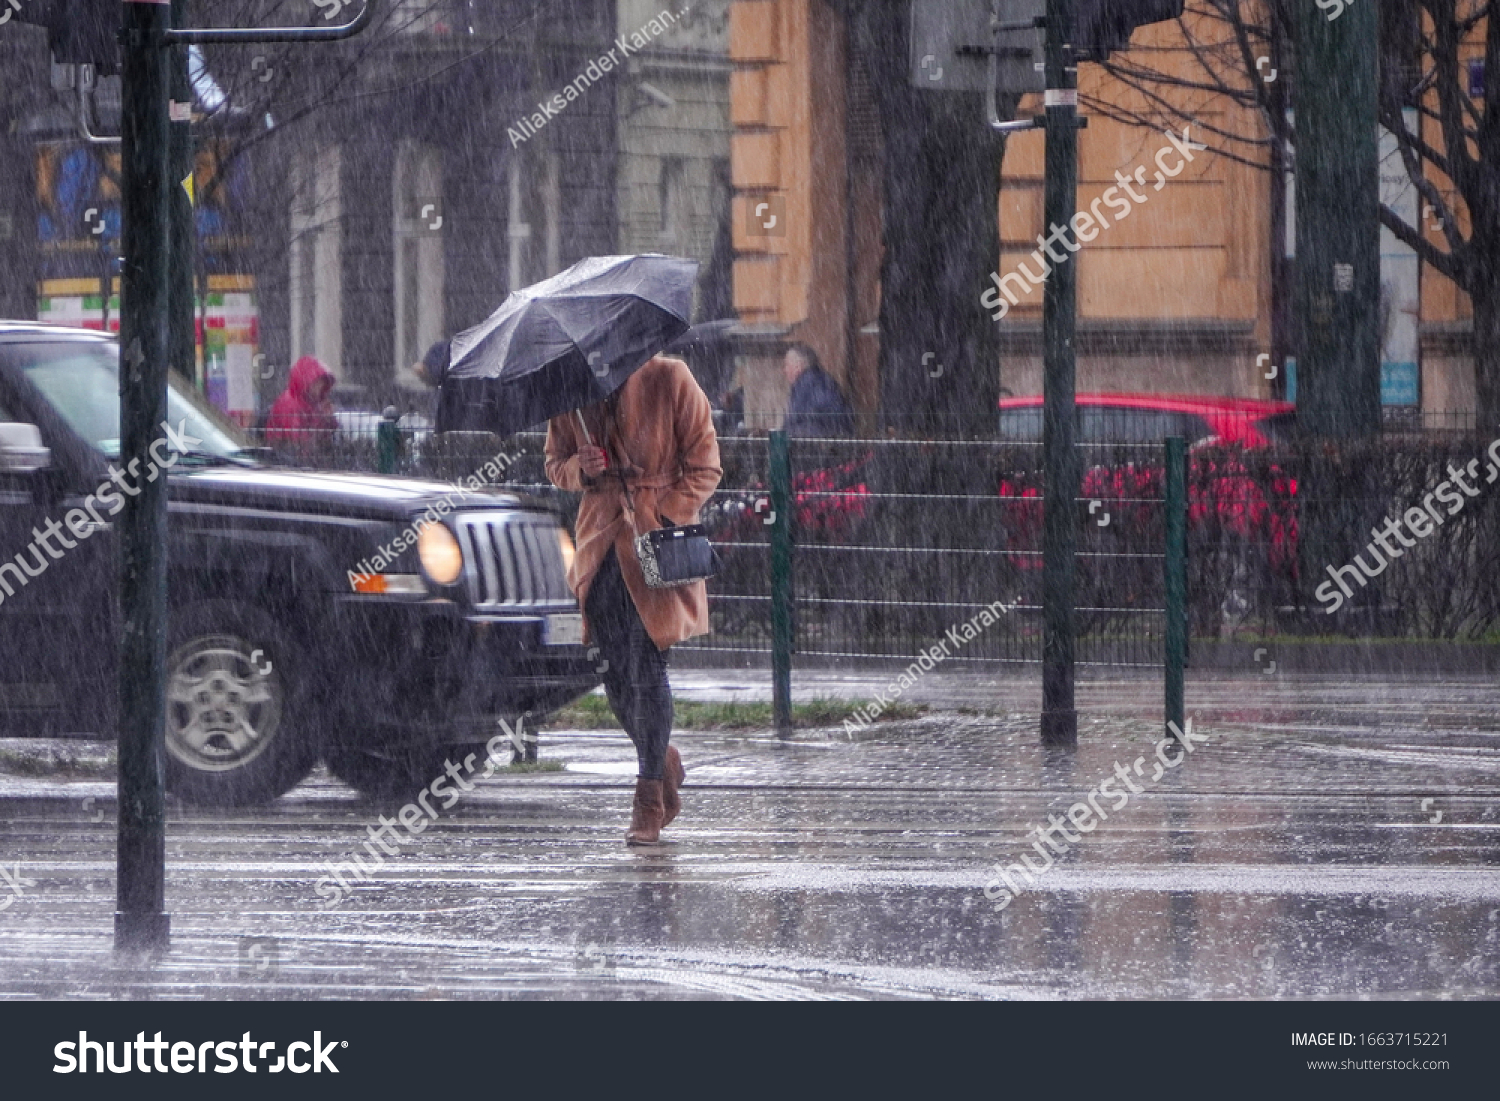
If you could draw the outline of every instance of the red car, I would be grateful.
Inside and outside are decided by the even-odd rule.
[[[1295,406],[1286,402],[1254,399],[1192,395],[1101,392],[1076,394],[1075,401],[1079,415],[1078,442],[1085,444],[1104,443],[1159,442],[1169,436],[1183,436],[1190,446],[1207,442],[1249,449],[1265,448],[1295,427]],[[1004,398],[1000,401],[999,438],[1009,442],[1039,442],[1042,438],[1042,395]]]
[[[1183,436],[1193,453],[1188,480],[1188,528],[1212,535],[1216,543],[1228,538],[1261,545],[1272,567],[1295,570],[1297,523],[1292,501],[1296,493],[1296,482],[1273,463],[1247,463],[1243,453],[1266,449],[1295,430],[1295,407],[1288,402],[1179,394],[1088,393],[1075,396],[1085,471],[1080,494],[1130,527],[1146,523],[1162,498],[1160,451],[1152,450],[1135,462],[1127,445],[1106,457],[1089,445],[1160,444],[1168,436]],[[1009,443],[1041,442],[1043,398],[1039,395],[1000,400],[1000,438]],[[1019,552],[1040,548],[1041,512],[1038,504],[1023,506],[1009,516],[1010,545]],[[1039,498],[1039,471],[1019,472],[1000,478],[1000,497]],[[1040,568],[1040,555],[1026,552],[1015,556],[1021,569]]]

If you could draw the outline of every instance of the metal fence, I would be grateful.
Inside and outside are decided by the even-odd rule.
[[[1387,435],[1352,441],[1304,440],[1261,451],[1201,450],[1189,467],[1189,551],[1192,627],[1197,635],[1395,638],[1474,641],[1491,639],[1500,628],[1500,480],[1499,442],[1469,432]]]
[[[793,440],[791,444],[794,634],[799,661],[831,662],[856,658],[893,658],[905,661],[935,645],[948,647],[950,661],[997,664],[1041,661],[1041,447],[987,442],[876,440]],[[1160,665],[1162,630],[1162,496],[1112,498],[1099,475],[1100,503],[1080,500],[1079,661],[1084,664]],[[714,634],[679,647],[702,658],[758,660],[770,651],[770,501],[765,438],[721,439],[725,476],[708,514],[726,566],[711,587]],[[1159,445],[1088,449],[1101,469],[1115,463],[1162,465]]]
[[[1036,443],[880,440],[794,440],[791,444],[794,634],[798,661],[810,664],[877,658],[909,660],[918,652],[948,642],[949,660],[983,666],[1041,661],[1041,447]],[[1078,658],[1083,665],[1160,666],[1162,658],[1164,529],[1161,444],[1083,445],[1085,497],[1079,501]],[[702,513],[724,564],[709,588],[713,634],[674,647],[680,659],[699,663],[765,665],[771,652],[770,485],[766,436],[720,436],[723,481]],[[286,461],[339,469],[390,472],[452,480],[466,478],[498,455],[506,456],[501,484],[547,499],[571,519],[577,496],[556,490],[545,479],[542,433],[525,433],[502,440],[486,433],[384,432],[374,423],[363,433],[300,433],[265,442]]]
[[[1489,457],[1490,440],[1469,432],[1388,432],[1368,440],[1337,442],[1283,437],[1267,447],[1195,445],[1187,463],[1188,604],[1192,636],[1254,638],[1281,635],[1488,639],[1500,628],[1500,465]],[[796,650],[804,663],[862,658],[905,658],[949,637],[954,660],[999,664],[1041,660],[1041,446],[1035,441],[791,440]],[[1160,665],[1163,639],[1164,463],[1161,443],[1079,444],[1083,467],[1077,595],[1080,663],[1103,665]],[[724,478],[704,514],[725,565],[709,589],[714,634],[678,647],[700,662],[764,663],[771,647],[768,440],[762,436],[720,436]],[[286,460],[327,468],[392,472],[455,480],[504,455],[502,483],[546,499],[570,516],[577,501],[546,482],[540,432],[499,439],[486,433],[434,433],[372,421],[350,432],[293,434],[265,442]],[[1363,585],[1345,570],[1347,595],[1333,615],[1314,593],[1359,554],[1374,568],[1372,529],[1417,507],[1436,512],[1430,536],[1416,538]],[[1473,463],[1477,490],[1455,514],[1429,496]],[[960,648],[947,633],[998,601],[1011,611]]]

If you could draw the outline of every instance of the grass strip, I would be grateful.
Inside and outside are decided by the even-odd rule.
[[[699,730],[764,730],[774,726],[772,703],[752,701],[705,702],[675,699],[674,704],[674,728]],[[604,696],[590,694],[577,700],[555,713],[543,724],[543,728],[584,729],[620,728]],[[822,698],[792,704],[792,718],[794,729],[839,726],[857,710],[873,701]],[[877,721],[899,721],[917,718],[929,710],[928,705],[894,701],[886,704]]]

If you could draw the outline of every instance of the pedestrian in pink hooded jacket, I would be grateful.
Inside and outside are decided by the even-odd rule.
[[[293,365],[286,390],[275,400],[266,424],[267,443],[308,453],[330,437],[320,434],[336,432],[338,424],[329,395],[337,379],[314,357],[304,356]]]

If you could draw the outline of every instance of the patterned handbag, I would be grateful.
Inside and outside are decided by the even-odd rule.
[[[656,589],[675,587],[706,579],[715,575],[720,565],[719,559],[709,540],[704,525],[696,524],[684,526],[672,525],[635,536],[634,546],[647,586]]]
[[[669,525],[634,537],[634,549],[648,588],[659,589],[677,587],[708,579],[717,573],[721,565],[719,557],[708,539],[706,529],[702,524],[686,525]],[[609,436],[607,419],[604,433],[607,470],[619,478],[623,505],[634,529],[636,520],[631,487],[623,466],[608,462]],[[576,415],[585,440],[593,446],[594,440],[580,410]],[[614,441],[618,446],[618,433]]]

